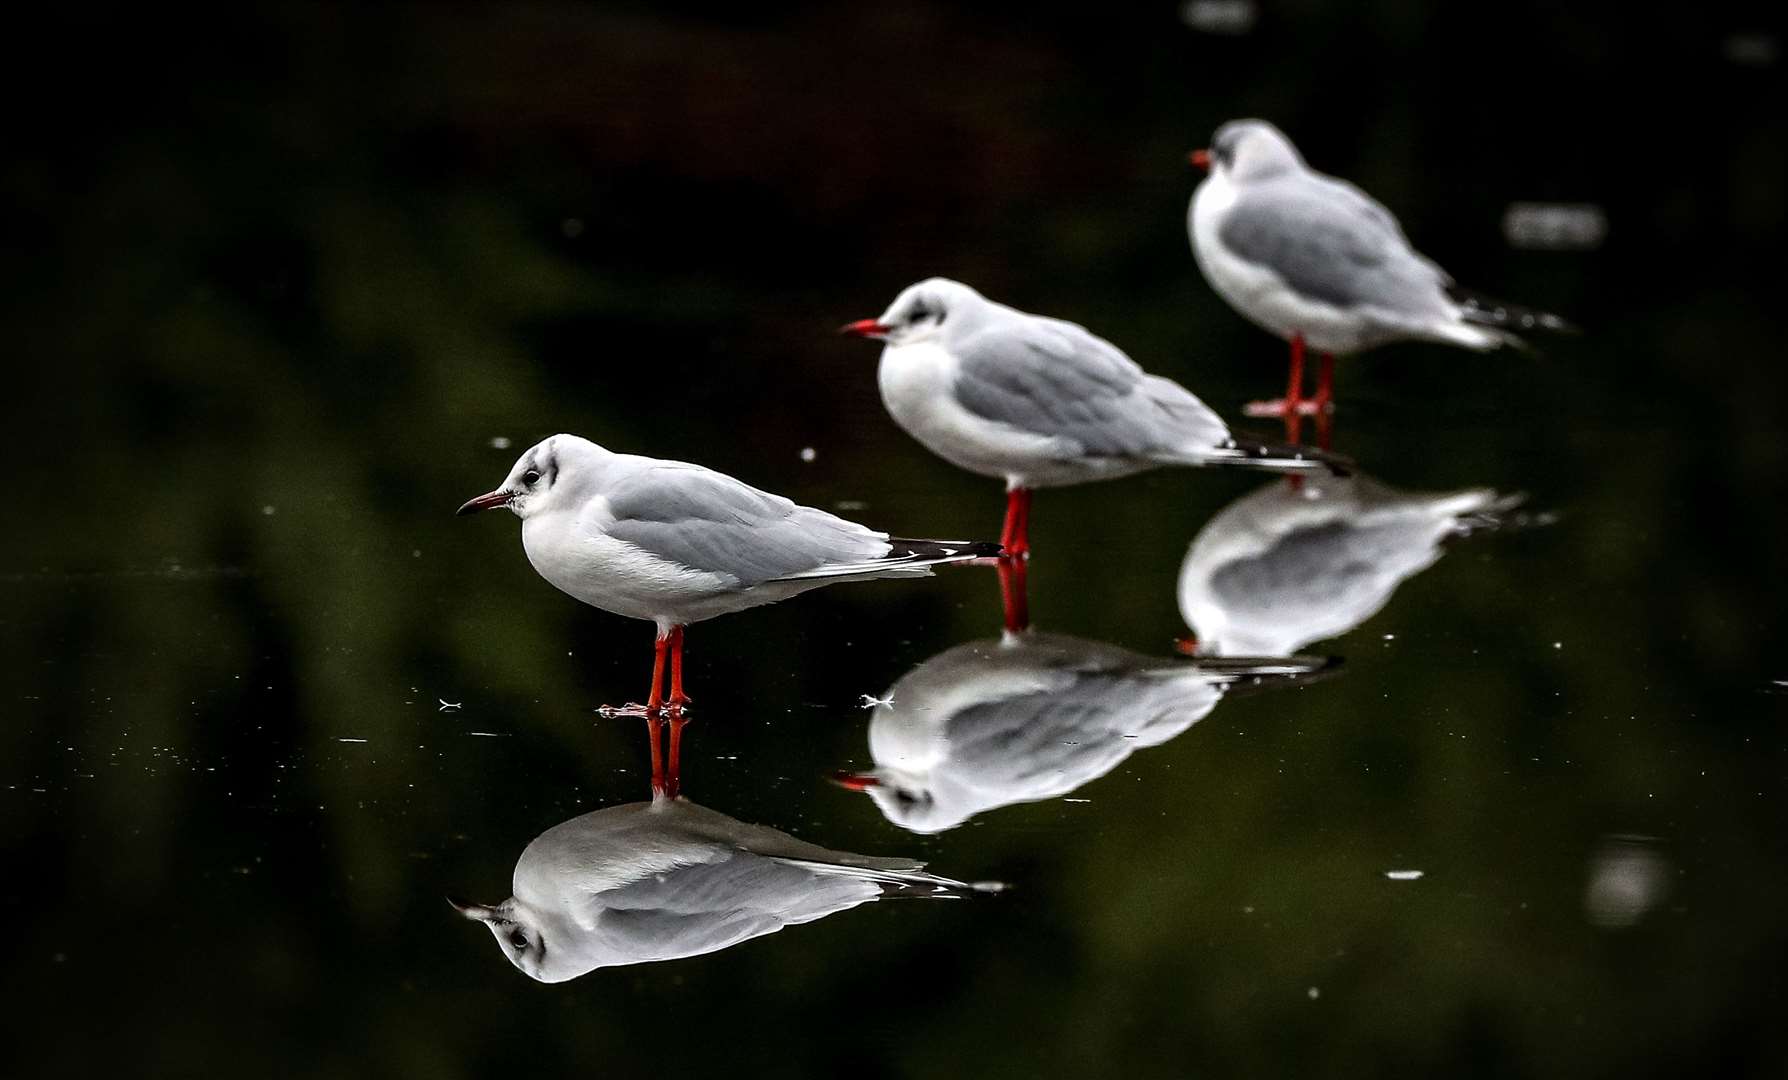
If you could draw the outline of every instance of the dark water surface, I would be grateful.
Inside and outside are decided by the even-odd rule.
[[[1784,144],[1754,104],[1781,92],[1780,70],[1730,41],[1762,24],[1708,10],[1655,26],[1534,8],[1484,26],[1436,9],[1269,10],[1245,37],[1195,33],[1168,4],[1086,25],[1083,12],[608,11],[549,5],[356,12],[304,6],[204,26],[58,23],[45,33],[92,40],[93,82],[69,86],[17,136],[3,175],[19,237],[3,304],[14,353],[12,519],[0,551],[7,723],[0,725],[0,832],[13,925],[3,983],[16,1075],[486,1075],[702,1073],[833,1076],[1782,1075],[1788,737],[1781,362],[1761,283],[1781,262]],[[1524,492],[1523,513],[1443,547],[1382,604],[1296,648],[1338,667],[1239,694],[1192,686],[1176,587],[1189,546],[1229,505],[1280,480],[1179,470],[1037,495],[1028,594],[1050,677],[1001,645],[1000,584],[990,567],[833,588],[691,628],[682,789],[728,829],[761,825],[837,853],[922,860],[942,878],[1011,886],[965,897],[818,874],[796,925],[688,932],[719,951],[537,984],[442,900],[502,901],[524,847],[554,825],[650,797],[645,724],[592,711],[645,693],[651,629],[570,601],[532,573],[509,516],[452,517],[543,435],[576,431],[614,449],[696,461],[901,535],[996,537],[1002,492],[929,456],[881,411],[871,348],[831,334],[926,274],[947,273],[1017,306],[1081,321],[1236,419],[1245,400],[1278,392],[1284,348],[1221,306],[1185,249],[1186,151],[1232,114],[1274,118],[1321,168],[1354,178],[1397,210],[1416,243],[1468,283],[1566,312],[1588,330],[1527,355],[1399,346],[1342,362],[1335,445],[1399,493]],[[1109,725],[1100,734],[983,727],[973,794],[939,780],[932,816],[825,781],[876,767],[870,732],[927,692],[980,694],[1003,662],[1013,695]],[[1511,201],[1596,203],[1610,227],[1593,250],[1511,249],[1498,228]],[[764,880],[749,862],[655,901],[695,908]]]

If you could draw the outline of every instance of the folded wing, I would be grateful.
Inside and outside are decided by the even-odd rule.
[[[1000,322],[968,338],[956,348],[959,365],[955,394],[963,407],[976,416],[1030,434],[1055,440],[1063,458],[1106,457],[1139,460],[1174,460],[1188,451],[1219,446],[1228,436],[1227,427],[1215,413],[1177,383],[1147,373],[1119,349],[1075,324],[1029,315]]]

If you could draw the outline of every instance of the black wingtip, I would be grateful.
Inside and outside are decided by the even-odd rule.
[[[1449,298],[1461,306],[1460,317],[1467,322],[1513,332],[1542,331],[1566,335],[1580,335],[1582,329],[1561,316],[1539,309],[1511,303],[1475,291],[1452,286],[1447,289]]]
[[[1299,654],[1285,657],[1195,657],[1189,662],[1202,670],[1231,679],[1224,689],[1225,696],[1244,696],[1277,688],[1304,685],[1327,680],[1343,673],[1345,661],[1342,657]]]
[[[1003,557],[1004,551],[1002,544],[995,542],[947,541],[896,538],[890,540],[890,550],[886,559],[930,562],[953,561]]]
[[[1294,474],[1326,471],[1333,476],[1345,478],[1353,475],[1357,468],[1353,459],[1345,455],[1308,446],[1297,446],[1232,439],[1205,461],[1210,465]]]

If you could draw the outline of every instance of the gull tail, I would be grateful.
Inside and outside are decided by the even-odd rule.
[[[1437,508],[1442,515],[1452,518],[1453,528],[1448,539],[1468,538],[1479,533],[1496,531],[1507,532],[1549,526],[1557,521],[1558,513],[1550,511],[1531,511],[1523,508],[1527,495],[1523,492],[1504,494],[1481,489],[1463,492],[1455,505],[1442,505]]]
[[[881,561],[902,563],[910,565],[934,565],[965,562],[987,558],[997,558],[1003,555],[1003,547],[996,542],[948,541],[890,538],[890,553]]]
[[[1487,338],[1486,345],[1504,344],[1525,350],[1532,349],[1516,332],[1537,330],[1563,334],[1576,334],[1581,332],[1578,327],[1558,315],[1537,309],[1510,303],[1455,286],[1448,286],[1448,297],[1459,305],[1459,318]]]
[[[874,860],[879,865],[845,865],[784,858],[782,861],[818,874],[846,877],[872,882],[881,888],[880,898],[960,899],[1006,891],[1010,887],[1004,883],[991,881],[964,882],[925,872],[919,862],[903,866],[890,866],[891,860]]]
[[[1197,656],[1194,647],[1192,665],[1201,672],[1222,677],[1225,696],[1240,696],[1284,686],[1307,684],[1341,674],[1343,658],[1330,656],[1295,655],[1284,657],[1237,657]]]
[[[1355,468],[1353,461],[1345,456],[1311,447],[1261,443],[1231,437],[1216,448],[1202,452],[1197,461],[1203,465],[1286,473],[1326,473],[1337,476],[1350,476]]]
[[[1002,545],[992,542],[922,540],[890,538],[888,553],[878,558],[849,563],[831,564],[774,579],[780,581],[796,581],[816,579],[867,579],[884,577],[927,576],[933,566],[973,562],[980,559],[999,558],[1003,553]]]

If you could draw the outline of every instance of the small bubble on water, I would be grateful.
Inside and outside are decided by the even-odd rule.
[[[1183,24],[1193,30],[1205,33],[1227,35],[1240,35],[1248,33],[1257,21],[1258,10],[1254,0],[1187,0],[1180,7],[1180,17]]]
[[[817,459],[817,452],[815,448],[811,446],[805,446],[799,452],[799,457],[802,462],[807,463],[811,463]]]
[[[1758,67],[1767,67],[1775,64],[1779,51],[1777,40],[1774,36],[1763,33],[1738,33],[1730,36],[1723,42],[1723,52],[1727,61],[1735,66]]]
[[[489,444],[491,448],[499,450],[509,449],[512,444],[508,436],[494,436],[489,439]]]
[[[1608,219],[1604,209],[1596,203],[1567,203],[1513,202],[1505,210],[1501,224],[1505,240],[1513,248],[1535,250],[1593,250],[1602,246],[1608,231]]]
[[[261,506],[261,512],[263,516],[273,516],[276,512],[276,507],[270,504]]]

